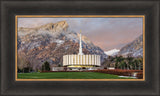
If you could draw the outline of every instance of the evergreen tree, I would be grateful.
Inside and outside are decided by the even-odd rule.
[[[50,71],[50,66],[49,62],[45,61],[43,65],[42,63],[42,71]]]

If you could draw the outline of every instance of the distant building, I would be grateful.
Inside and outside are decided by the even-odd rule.
[[[82,46],[81,33],[80,33],[79,48],[79,53],[78,54],[64,55],[63,58],[63,66],[65,66],[69,67],[73,69],[77,69],[78,67],[78,69],[83,68],[91,69],[91,68],[95,69],[92,67],[97,67],[101,65],[100,59],[100,55],[96,55],[88,54],[84,55],[84,53],[82,51]]]
[[[107,67],[107,69],[112,70],[116,69],[114,68],[116,67]]]

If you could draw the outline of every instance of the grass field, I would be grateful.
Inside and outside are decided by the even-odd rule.
[[[117,76],[119,75],[114,75],[102,73],[92,72],[49,72],[47,73],[18,73],[18,79],[127,79],[129,78],[119,77]],[[131,79],[130,77],[129,79]]]

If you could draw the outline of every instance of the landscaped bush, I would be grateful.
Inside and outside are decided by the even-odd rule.
[[[138,72],[138,73],[143,71],[141,70],[120,70],[122,69],[110,70],[104,69],[102,70],[89,70],[86,72],[97,72],[104,73],[117,75],[126,76],[131,76],[133,72]],[[142,75],[143,75],[143,74],[142,73]]]
[[[138,80],[139,79],[143,79],[143,72],[138,72],[137,75]]]
[[[46,72],[84,72],[82,71],[67,71],[63,70],[65,71],[41,71],[41,73]]]

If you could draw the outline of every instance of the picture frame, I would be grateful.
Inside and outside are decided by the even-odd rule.
[[[36,96],[43,95],[54,95],[52,96],[63,95],[93,95],[97,96],[102,95],[109,95],[107,96],[116,95],[121,95],[125,96],[132,95],[144,95],[159,96],[159,0],[153,1],[155,2],[149,0],[147,1],[135,0],[137,1],[112,1],[108,0],[104,1],[104,0],[100,1],[96,0],[92,1],[74,0],[76,1],[70,0],[66,1],[48,0],[47,1],[43,0],[34,1],[30,0],[27,1],[23,0],[16,0],[12,1],[8,0],[1,1],[1,31],[1,84],[0,82],[1,88],[1,95],[38,95]],[[15,22],[15,15],[145,15],[145,74],[145,81],[87,81],[15,81]]]
[[[16,52],[15,57],[15,80],[18,81],[145,81],[145,16],[143,15],[16,15],[15,18],[15,35],[16,33],[15,38],[16,38],[15,41],[15,54]],[[69,19],[74,18],[141,18],[142,20],[142,33],[143,41],[142,39],[143,45],[143,61],[142,59],[143,65],[142,63],[143,67],[142,73],[143,73],[142,79],[140,78],[128,79],[124,78],[118,79],[66,79],[68,78],[62,79],[46,79],[48,78],[42,79],[36,79],[38,78],[34,79],[33,78],[29,79],[26,79],[18,78],[18,63],[17,65],[18,59],[18,46],[17,42],[18,44],[17,38],[18,40],[18,31],[19,33],[18,28],[19,28],[18,25],[19,24],[18,21],[19,18],[23,19],[25,18],[29,18],[27,19],[32,18],[71,18]]]

